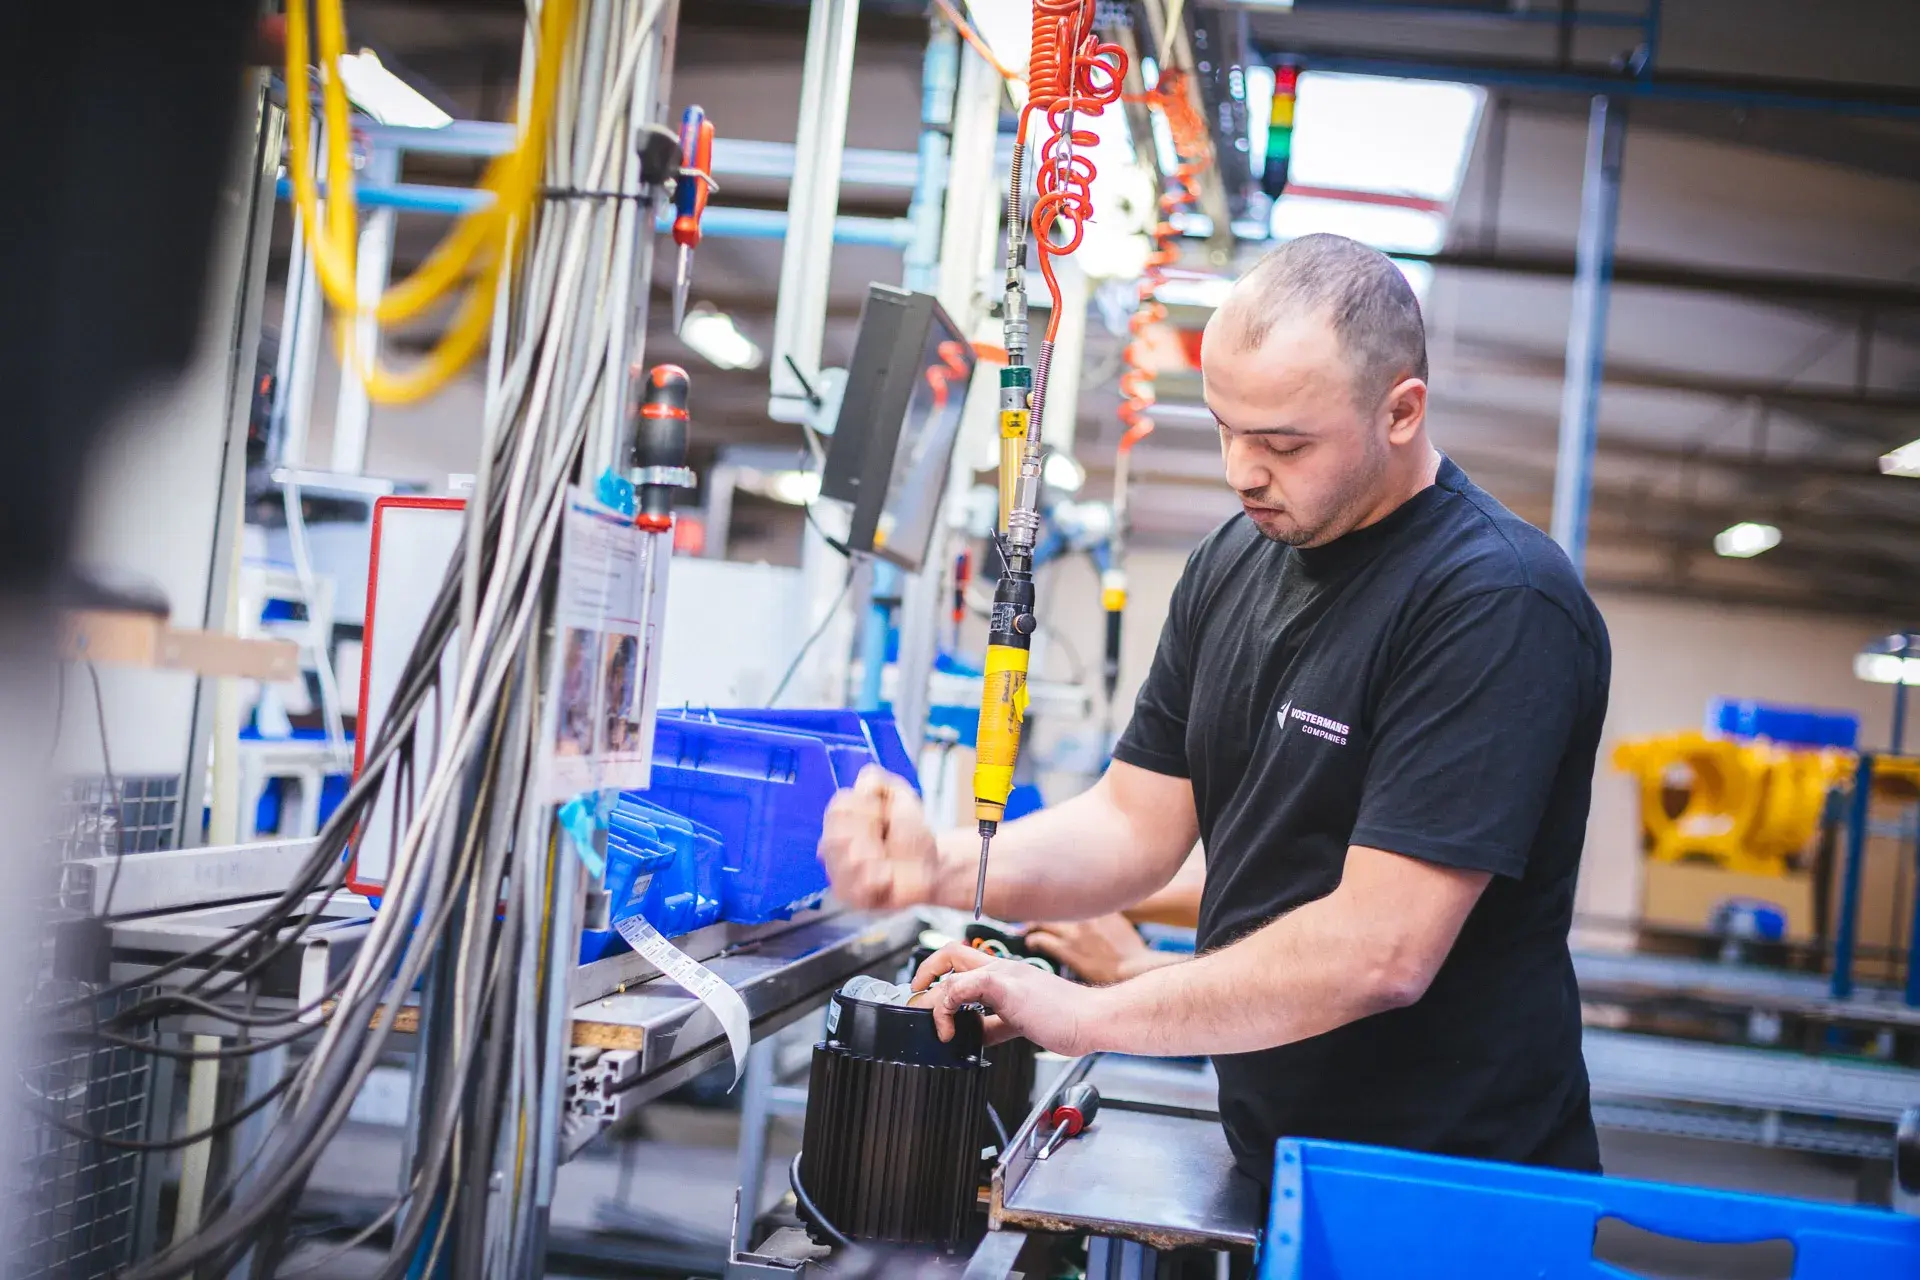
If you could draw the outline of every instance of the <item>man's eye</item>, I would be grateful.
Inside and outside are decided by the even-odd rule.
[[[1303,442],[1286,447],[1269,444],[1268,449],[1275,457],[1289,457],[1297,455],[1304,450],[1307,445]]]

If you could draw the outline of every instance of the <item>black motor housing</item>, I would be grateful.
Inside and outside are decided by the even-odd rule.
[[[814,1047],[799,1179],[818,1214],[849,1239],[960,1248],[971,1232],[981,1178],[981,1126],[987,1101],[989,1060],[983,1055],[981,1016],[970,1008],[959,1011],[954,1040],[941,1043],[930,1011],[894,1004],[884,1004],[836,993],[829,1004],[828,1038]]]

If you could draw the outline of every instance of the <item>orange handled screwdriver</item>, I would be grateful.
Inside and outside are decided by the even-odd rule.
[[[689,287],[692,254],[701,242],[701,219],[714,184],[711,175],[711,156],[714,128],[700,106],[688,106],[683,113],[680,132],[681,169],[675,192],[675,216],[671,235],[680,248],[674,295],[674,330],[678,333],[684,321]]]

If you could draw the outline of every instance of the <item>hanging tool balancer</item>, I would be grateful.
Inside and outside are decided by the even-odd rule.
[[[1052,259],[1074,252],[1092,215],[1091,189],[1096,170],[1087,153],[1099,140],[1093,130],[1075,128],[1076,117],[1094,117],[1119,99],[1128,61],[1123,48],[1099,39],[1094,31],[1095,0],[1035,0],[1028,74],[1029,99],[1018,124],[1009,184],[1004,325],[1009,364],[1001,371],[1001,573],[994,593],[976,749],[975,812],[982,843],[976,886],[975,918],[982,916],[990,847],[1011,793],[1026,709],[1031,637],[1036,627],[1033,554],[1039,531],[1042,425],[1047,376],[1063,308]],[[1029,367],[1025,263],[1026,232],[1030,231],[1053,306],[1034,366]],[[1029,220],[1022,195],[1028,131],[1036,112],[1043,118],[1047,136],[1038,149],[1035,203]]]
[[[672,226],[673,240],[680,247],[673,298],[673,322],[676,335],[684,323],[693,253],[702,239],[701,221],[710,193],[717,188],[711,176],[711,156],[714,128],[701,106],[688,106],[683,113],[680,134],[681,167],[674,194],[675,216]]]

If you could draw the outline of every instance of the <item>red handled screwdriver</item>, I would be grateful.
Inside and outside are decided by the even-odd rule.
[[[1091,1124],[1098,1111],[1101,1099],[1098,1089],[1092,1084],[1082,1082],[1069,1087],[1049,1110],[1046,1118],[1054,1129],[1036,1158],[1045,1160],[1068,1138],[1077,1136]]]

